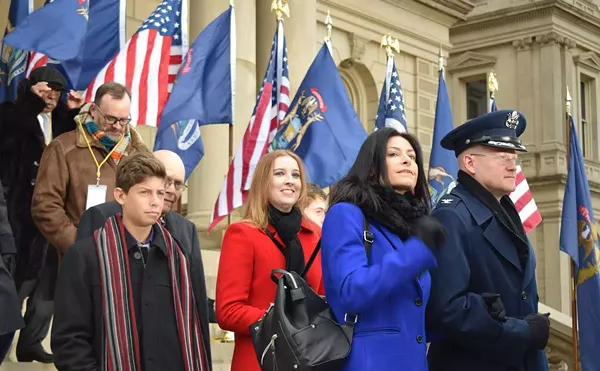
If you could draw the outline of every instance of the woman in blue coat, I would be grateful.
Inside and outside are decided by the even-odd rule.
[[[427,371],[425,321],[425,308],[429,297],[430,281],[428,270],[437,265],[431,250],[443,242],[442,226],[429,217],[430,202],[427,183],[424,173],[422,151],[415,137],[386,127],[370,135],[363,144],[355,162],[349,172],[331,191],[330,200],[331,207],[325,218],[322,233],[322,266],[326,297],[339,322],[350,321],[355,322],[352,349],[344,371],[389,370]]]

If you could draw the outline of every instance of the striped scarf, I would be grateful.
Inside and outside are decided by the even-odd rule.
[[[104,146],[108,153],[116,146],[118,147],[112,152],[111,157],[115,161],[116,165],[122,157],[126,150],[129,145],[131,138],[129,130],[126,130],[125,134],[122,140],[118,141],[115,141],[108,136],[105,132],[101,130],[95,122],[91,121],[86,121],[84,125],[89,135]]]
[[[94,233],[100,271],[105,335],[103,340],[104,358],[102,364],[102,371],[135,371],[143,369],[140,358],[139,339],[137,330],[132,287],[130,277],[130,265],[125,232],[120,213],[107,219],[103,228]],[[167,255],[171,280],[177,327],[185,371],[208,371],[209,367],[201,334],[200,323],[191,283],[189,262],[177,243],[166,229],[160,223],[153,226],[159,229],[167,247]]]

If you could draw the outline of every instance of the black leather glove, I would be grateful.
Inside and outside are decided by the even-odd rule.
[[[414,221],[411,226],[413,235],[420,239],[431,249],[436,249],[442,246],[445,241],[445,228],[438,220],[430,216],[422,216]]]
[[[505,308],[501,300],[500,294],[486,293],[482,293],[480,296],[483,298],[487,306],[488,312],[493,318],[502,322],[506,321],[506,313]]]
[[[15,271],[16,267],[16,254],[3,254],[2,257],[5,266],[11,276],[14,276]]]
[[[528,315],[524,318],[526,320],[529,326],[531,337],[530,342],[533,348],[542,350],[546,347],[549,337],[550,322],[548,318],[550,313],[543,314],[536,313]]]

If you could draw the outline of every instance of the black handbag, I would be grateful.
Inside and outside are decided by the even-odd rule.
[[[342,369],[351,350],[353,330],[358,318],[357,314],[345,314],[345,325],[339,324],[325,299],[318,295],[306,282],[304,277],[320,250],[320,240],[301,275],[281,269],[274,269],[271,274],[271,278],[277,285],[275,299],[261,319],[249,326],[255,352],[262,371],[337,371]],[[364,245],[368,260],[374,235],[369,231],[369,225],[365,217],[364,222],[365,228],[363,234]],[[279,243],[270,235],[277,245]]]

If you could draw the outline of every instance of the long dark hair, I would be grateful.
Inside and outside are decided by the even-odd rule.
[[[385,127],[369,135],[361,147],[354,163],[346,176],[332,187],[330,197],[330,206],[340,202],[346,202],[358,205],[367,205],[372,210],[381,210],[380,199],[372,186],[378,185],[391,188],[387,172],[386,160],[387,152],[387,144],[390,138],[399,136],[407,140],[414,149],[416,156],[415,161],[418,167],[418,176],[414,191],[414,197],[422,201],[426,206],[429,213],[431,203],[427,180],[424,171],[422,149],[416,137],[407,133],[401,133],[393,128]]]

